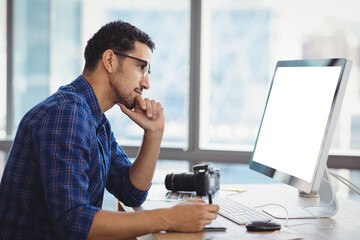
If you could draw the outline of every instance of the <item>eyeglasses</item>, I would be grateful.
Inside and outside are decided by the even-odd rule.
[[[151,70],[150,69],[150,63],[145,60],[141,59],[131,56],[113,51],[115,54],[121,56],[130,58],[144,63],[144,65],[140,67],[140,69],[142,73],[143,77],[147,77],[145,76],[150,75]]]

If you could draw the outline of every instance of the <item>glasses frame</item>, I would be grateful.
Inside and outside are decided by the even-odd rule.
[[[143,77],[145,77],[151,73],[150,67],[150,63],[145,60],[141,59],[131,56],[121,53],[117,52],[113,50],[114,54],[121,56],[130,58],[141,62],[145,63],[145,68],[143,73]]]

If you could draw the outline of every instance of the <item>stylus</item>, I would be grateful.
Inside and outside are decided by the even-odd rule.
[[[209,205],[210,204],[212,204],[212,194],[208,194]]]

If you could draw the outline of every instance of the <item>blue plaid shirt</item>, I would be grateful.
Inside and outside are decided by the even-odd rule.
[[[0,239],[85,239],[91,226],[94,215],[101,207],[105,188],[126,205],[131,206],[140,206],[147,196],[147,191],[140,191],[133,186],[129,179],[129,168],[131,164],[121,147],[117,144],[107,118],[102,113],[93,89],[83,76],[80,76],[70,84],[61,88],[54,94],[30,110],[21,121],[7,160],[0,186]]]

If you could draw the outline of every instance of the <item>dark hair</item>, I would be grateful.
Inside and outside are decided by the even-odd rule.
[[[116,21],[110,22],[105,25],[100,29],[88,40],[87,45],[85,49],[84,55],[85,59],[85,70],[94,70],[97,64],[99,59],[105,50],[112,49],[118,52],[127,52],[134,49],[135,40],[145,44],[153,51],[155,47],[155,44],[148,35],[134,26],[126,22],[119,20]]]

